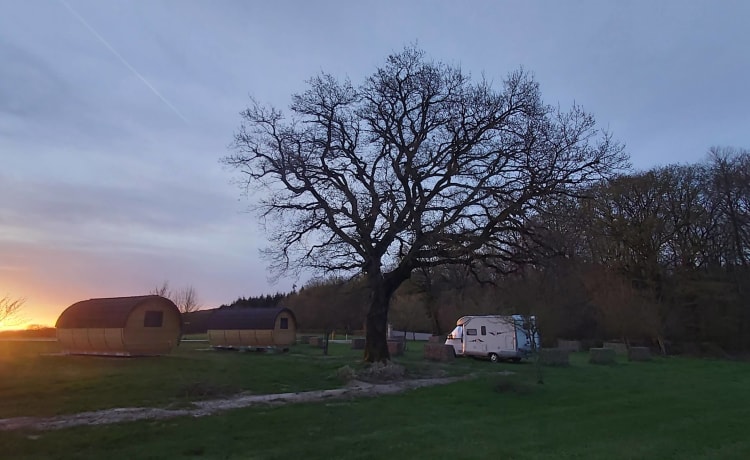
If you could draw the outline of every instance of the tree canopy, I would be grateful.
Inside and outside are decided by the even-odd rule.
[[[303,270],[319,273],[347,273],[364,276],[371,291],[365,357],[369,362],[388,359],[385,332],[390,296],[415,269],[449,264],[464,266],[478,274],[482,268],[506,273],[534,260],[546,246],[540,215],[561,198],[571,196],[628,165],[622,146],[597,127],[593,116],[576,105],[565,111],[542,102],[538,83],[523,68],[507,75],[498,91],[485,78],[475,82],[458,67],[428,60],[423,51],[410,47],[389,56],[384,64],[358,86],[325,73],[308,80],[308,90],[293,96],[289,114],[255,101],[242,113],[242,124],[235,136],[233,153],[223,158],[224,163],[239,170],[246,190],[259,191],[255,207],[267,229],[271,244],[266,251],[275,275]]]

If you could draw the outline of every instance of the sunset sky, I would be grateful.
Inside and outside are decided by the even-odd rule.
[[[668,163],[701,161],[711,145],[750,148],[750,26],[750,1],[376,1],[202,1],[0,0],[0,296],[26,297],[26,305],[17,322],[53,325],[61,310],[80,299],[143,294],[167,279],[174,288],[193,285],[203,306],[212,307],[246,296],[285,291],[305,280],[284,279],[274,285],[268,284],[265,261],[258,255],[266,240],[233,180],[233,173],[220,166],[250,95],[285,109],[292,93],[304,90],[306,79],[323,70],[359,83],[391,53],[416,42],[430,57],[459,65],[469,73],[498,81],[521,64],[536,75],[546,102],[568,106],[575,101],[590,111],[625,144],[637,170]]]

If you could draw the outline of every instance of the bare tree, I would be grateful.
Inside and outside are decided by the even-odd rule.
[[[164,281],[161,285],[157,286],[150,291],[149,294],[154,295],[158,295],[169,299],[173,301],[183,315],[200,309],[200,305],[198,301],[197,295],[193,286],[187,286],[177,291],[173,291],[169,286],[169,281]]]
[[[722,215],[726,229],[728,247],[732,249],[725,258],[728,265],[736,265],[747,269],[750,263],[750,151],[715,147],[709,150],[709,157],[711,164],[711,173],[713,180],[713,188],[716,198],[715,200]]]
[[[167,298],[171,299],[173,294],[169,286],[169,282],[165,280],[162,284],[157,286],[149,291],[149,294],[154,295],[158,295]]]
[[[16,319],[22,308],[26,300],[22,298],[12,298],[8,295],[6,295],[0,299],[0,324],[13,325],[16,324],[12,321]]]
[[[485,79],[475,83],[457,67],[427,60],[421,50],[409,48],[392,55],[359,87],[325,73],[311,79],[307,91],[293,96],[290,116],[254,101],[242,114],[243,122],[235,137],[234,152],[222,161],[240,171],[246,191],[262,190],[256,206],[272,242],[267,250],[273,275],[311,270],[315,272],[363,274],[371,293],[366,325],[365,362],[389,360],[386,337],[387,317],[391,296],[415,269],[450,264],[471,268],[490,267],[502,274],[534,259],[534,249],[544,245],[531,222],[539,207],[608,175],[627,163],[621,146],[595,127],[594,118],[577,105],[566,112],[542,102],[537,82],[523,69],[509,74],[499,92]]]
[[[173,300],[182,314],[189,313],[200,309],[200,305],[198,301],[197,295],[193,286],[187,286],[175,293]]]

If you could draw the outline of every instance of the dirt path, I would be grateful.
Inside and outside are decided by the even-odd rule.
[[[25,429],[38,430],[53,430],[82,425],[97,425],[142,420],[152,420],[186,416],[201,417],[232,409],[260,405],[274,405],[356,398],[398,393],[421,387],[446,384],[466,379],[468,377],[447,377],[439,378],[408,380],[379,384],[354,381],[344,388],[303,392],[259,395],[238,395],[232,398],[192,402],[190,408],[180,409],[145,408],[118,408],[49,417],[23,417],[0,419],[0,431]]]

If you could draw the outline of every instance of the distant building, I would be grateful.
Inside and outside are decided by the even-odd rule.
[[[70,354],[80,354],[126,356],[150,356],[168,354],[179,342],[182,330],[182,322],[180,312],[174,303],[168,299],[155,295],[92,299],[78,302],[67,308],[59,317],[56,324],[58,341],[63,351]]]

